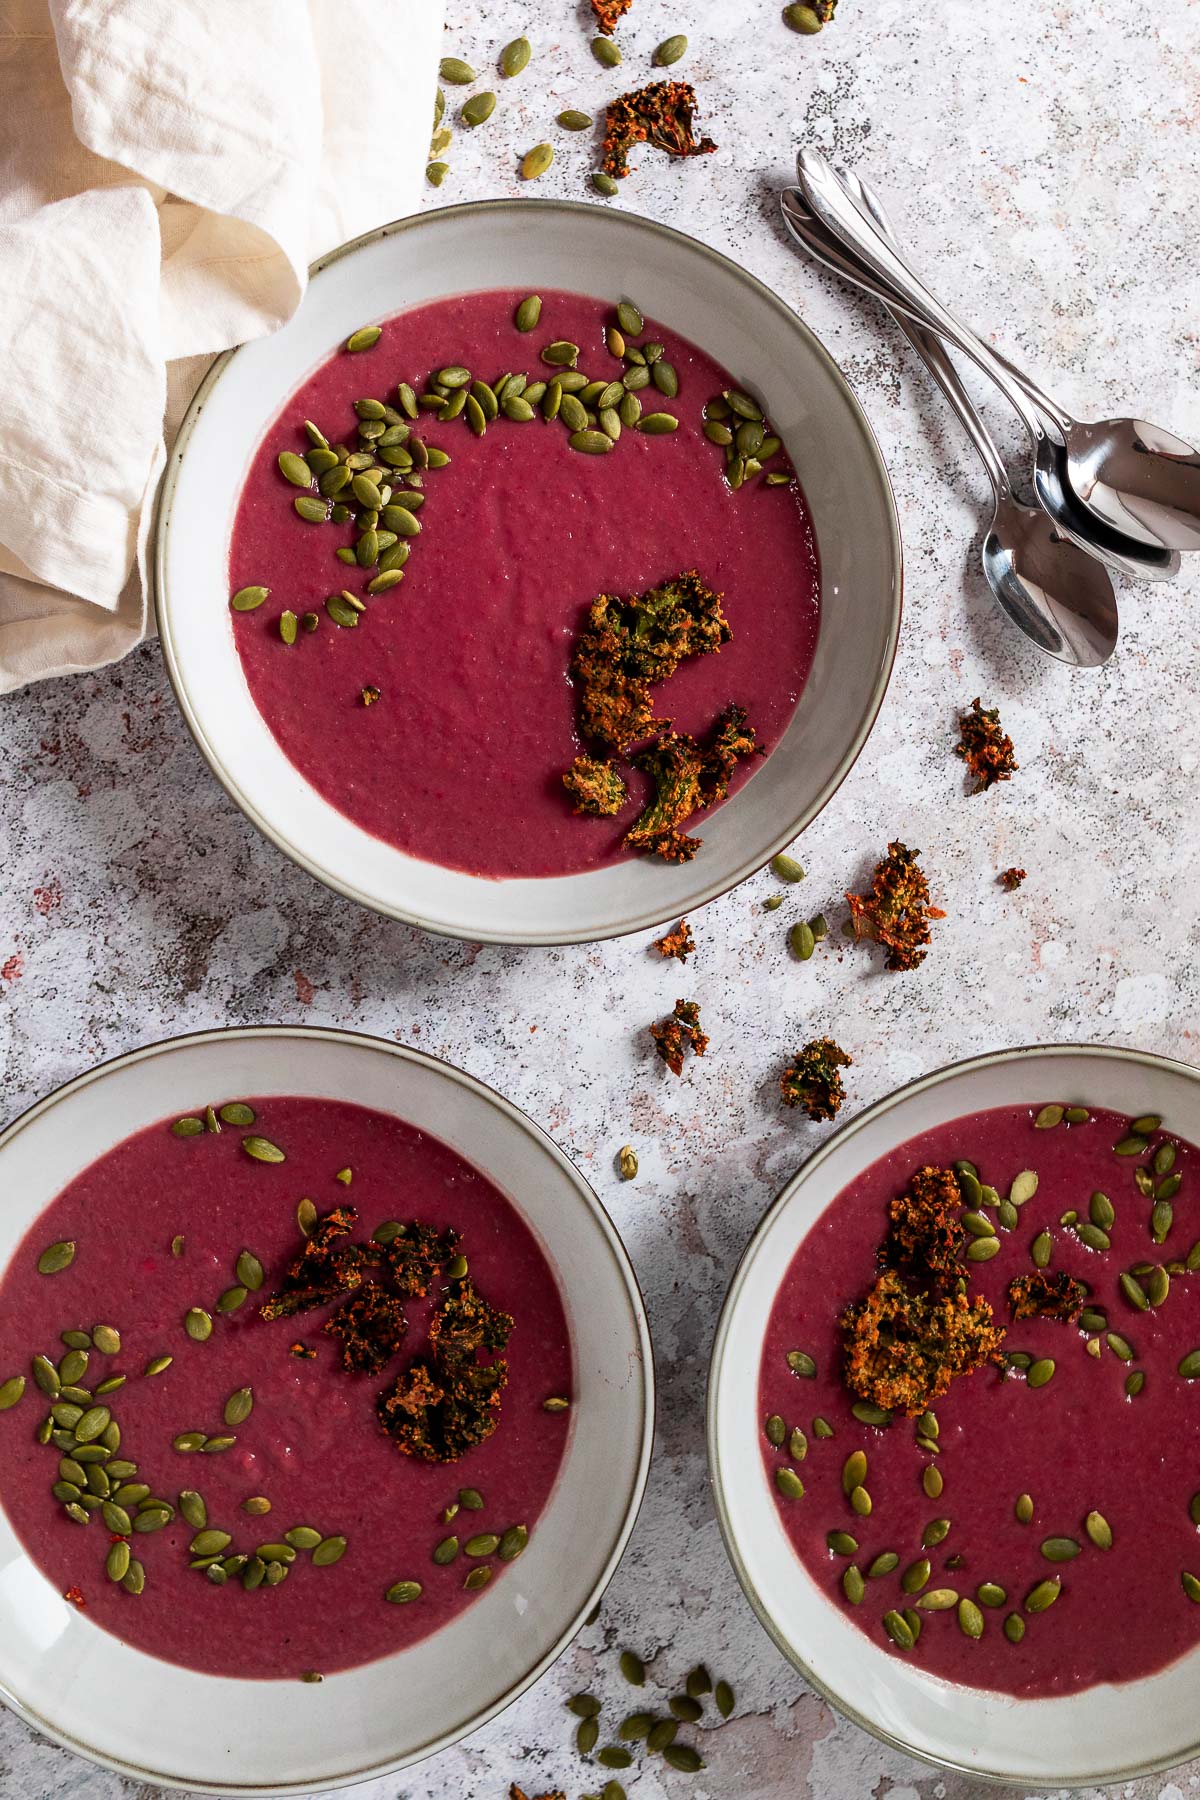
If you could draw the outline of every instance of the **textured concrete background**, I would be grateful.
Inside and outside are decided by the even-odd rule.
[[[562,951],[499,950],[435,941],[334,899],[264,844],[222,796],[181,727],[154,645],[100,676],[42,685],[0,707],[5,776],[0,824],[0,1031],[5,1117],[96,1060],[160,1036],[226,1022],[301,1021],[350,1026],[424,1046],[500,1087],[558,1137],[595,1184],[629,1243],[651,1309],[661,1392],[657,1459],[640,1525],[599,1619],[537,1688],[487,1729],[424,1767],[360,1789],[373,1800],[501,1799],[512,1779],[577,1795],[602,1785],[571,1751],[562,1698],[586,1682],[621,1706],[613,1646],[638,1645],[668,1693],[698,1657],[737,1687],[736,1719],[704,1743],[710,1767],[694,1779],[656,1768],[630,1784],[631,1798],[800,1795],[956,1800],[973,1789],[884,1750],[805,1690],[753,1620],[723,1556],[706,1489],[701,1406],[712,1325],[736,1257],[767,1202],[821,1134],[779,1107],[774,1082],[789,1046],[829,1030],[852,1052],[851,1108],[944,1061],[996,1045],[1085,1037],[1198,1058],[1196,629],[1200,558],[1173,587],[1122,587],[1123,641],[1109,670],[1077,677],[1038,657],[995,612],[977,566],[986,489],[957,429],[878,314],[798,258],[781,238],[772,199],[801,140],[832,150],[877,180],[941,293],[1083,413],[1135,410],[1200,439],[1200,335],[1194,225],[1200,203],[1200,4],[1181,0],[1043,0],[1038,6],[961,0],[841,0],[840,19],[817,40],[787,33],[773,0],[638,0],[621,35],[625,66],[610,76],[590,58],[586,6],[456,3],[446,47],[488,71],[501,44],[528,30],[537,58],[521,80],[503,84],[493,121],[451,146],[452,175],[428,203],[519,192],[518,153],[549,137],[559,158],[537,192],[583,197],[596,146],[555,129],[553,115],[647,80],[652,46],[684,28],[692,48],[677,72],[696,83],[720,154],[679,167],[647,154],[616,202],[695,232],[772,284],[820,333],[860,394],[893,471],[908,557],[905,632],[882,718],[854,773],[799,847],[809,877],[781,912],[760,911],[772,880],[759,876],[694,918],[699,951],[685,974],[648,956],[648,939]],[[830,911],[895,835],[920,848],[947,921],[920,973],[887,975],[868,951],[790,961],[784,932],[798,909]],[[132,1800],[134,1788],[36,1739],[9,1715],[0,1715],[0,1791],[7,1800]],[[971,799],[951,752],[955,712],[977,693],[1001,707],[1023,768],[1012,784]],[[644,1027],[680,993],[701,999],[713,1049],[677,1083],[650,1054]],[[1196,1789],[1200,1763],[1122,1790],[1146,1800]],[[618,1183],[612,1156],[630,1138],[642,1157],[637,1183]],[[1017,861],[1030,872],[1019,896],[1001,893],[995,871]]]

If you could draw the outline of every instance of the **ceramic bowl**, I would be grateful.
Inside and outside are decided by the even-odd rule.
[[[433,1753],[474,1729],[520,1694],[570,1642],[611,1576],[636,1518],[649,1464],[653,1403],[651,1346],[638,1286],[620,1240],[595,1195],[558,1147],[515,1107],[472,1078],[430,1057],[363,1036],[314,1029],[258,1028],[210,1032],[149,1046],[79,1077],[34,1106],[0,1135],[0,1268],[5,1265],[31,1222],[72,1177],[129,1133],[191,1106],[197,1093],[231,1090],[342,1098],[392,1113],[443,1139],[505,1191],[538,1237],[559,1281],[572,1334],[579,1411],[589,1429],[573,1429],[555,1489],[524,1554],[472,1607],[408,1650],[312,1684],[216,1678],[157,1660],[120,1642],[70,1605],[28,1557],[0,1508],[0,1697],[39,1732],[135,1781],[225,1795],[304,1794],[385,1774]]]
[[[837,1131],[787,1184],[762,1220],[735,1273],[715,1335],[708,1395],[708,1450],[718,1515],[730,1560],[763,1625],[806,1680],[850,1718],[896,1748],[981,1781],[998,1781],[1038,1790],[1119,1783],[1186,1761],[1200,1750],[1195,1698],[1200,1674],[1200,1647],[1151,1677],[1057,1697],[1026,1700],[948,1682],[886,1652],[857,1629],[814,1583],[789,1544],[764,1473],[759,1434],[758,1377],[763,1330],[781,1278],[815,1222],[846,1184],[909,1137],[964,1115],[1008,1104],[1041,1105],[1049,1096],[1069,1093],[1091,1105],[1124,1113],[1161,1112],[1180,1135],[1194,1142],[1200,1129],[1200,1070],[1139,1052],[1090,1046],[1054,1046],[1004,1051],[955,1065],[923,1078],[880,1101]]]
[[[619,211],[557,201],[497,201],[440,209],[398,222],[345,245],[316,265],[304,303],[285,329],[218,359],[196,396],[170,459],[160,499],[155,560],[158,624],[167,667],[186,721],[219,781],[252,822],[282,850],[328,886],[383,913],[458,938],[531,944],[589,941],[645,928],[698,907],[753,873],[815,817],[852,766],[882,702],[901,618],[901,552],[895,508],[884,464],[866,419],[836,365],[806,325],[772,292],[731,261],[681,233]],[[570,289],[608,297],[627,291],[765,396],[811,508],[822,566],[823,611],[815,661],[801,701],[780,743],[753,779],[705,824],[703,852],[678,868],[642,858],[568,877],[498,881],[475,877],[406,855],[356,826],[310,787],[278,746],[252,701],[236,651],[228,608],[227,544],[244,472],[261,436],[291,391],[359,325],[433,298],[498,286]]]

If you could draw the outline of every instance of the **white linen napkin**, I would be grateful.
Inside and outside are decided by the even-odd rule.
[[[155,489],[174,430],[211,355],[284,324],[303,298],[308,262],[335,244],[414,209],[428,153],[444,0],[76,0],[2,0],[0,7],[0,514],[0,694],[35,679],[99,666],[124,654],[148,629],[145,561]]]

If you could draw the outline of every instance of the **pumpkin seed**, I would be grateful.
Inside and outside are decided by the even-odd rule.
[[[386,1601],[393,1604],[407,1604],[419,1598],[423,1590],[420,1582],[409,1580],[400,1580],[387,1589],[384,1596]]]
[[[461,120],[467,127],[473,128],[487,121],[495,110],[496,96],[493,92],[483,91],[472,96],[461,108]]]
[[[998,1584],[993,1582],[984,1582],[976,1589],[976,1598],[979,1605],[988,1608],[997,1608],[1005,1604],[1007,1597],[1006,1590]]]
[[[622,60],[621,52],[617,45],[608,37],[598,36],[591,40],[590,48],[595,59],[603,66],[611,68],[619,65]]]
[[[845,1556],[854,1555],[858,1549],[858,1542],[852,1535],[844,1531],[835,1529],[827,1533],[826,1542],[829,1549],[835,1554]]]
[[[868,1469],[868,1460],[864,1451],[857,1449],[846,1458],[843,1465],[841,1476],[843,1492],[848,1495],[861,1485],[865,1479]]]
[[[733,1690],[728,1682],[722,1679],[716,1682],[714,1689],[714,1700],[722,1718],[728,1718],[734,1709],[735,1699]]]
[[[179,1496],[179,1511],[184,1520],[197,1531],[204,1529],[207,1524],[207,1508],[201,1495],[194,1490],[183,1490]]]
[[[652,61],[655,66],[669,67],[683,58],[688,48],[688,40],[685,34],[680,33],[670,36],[661,42],[654,51]]]
[[[803,1483],[795,1471],[788,1467],[782,1466],[775,1470],[775,1485],[781,1496],[789,1500],[797,1500],[803,1497],[804,1493]]]
[[[37,1261],[37,1271],[43,1275],[52,1275],[63,1271],[73,1262],[76,1251],[75,1241],[61,1241],[51,1245],[40,1254]]]
[[[905,1593],[911,1595],[917,1593],[927,1585],[932,1574],[931,1564],[928,1558],[919,1558],[907,1566],[901,1577],[901,1587]]]
[[[1044,1386],[1053,1378],[1056,1366],[1054,1360],[1050,1358],[1039,1358],[1030,1367],[1026,1376],[1027,1386],[1034,1389]]]
[[[529,1536],[528,1529],[523,1523],[508,1528],[501,1534],[498,1547],[498,1555],[501,1561],[509,1562],[519,1557],[527,1546]]]
[[[439,75],[441,80],[450,85],[470,85],[476,78],[476,73],[470,65],[460,58],[449,56],[441,59],[439,66]]]
[[[205,1433],[192,1431],[179,1434],[173,1439],[173,1447],[177,1452],[188,1453],[200,1451],[205,1441]]]
[[[1065,1536],[1055,1536],[1044,1539],[1039,1549],[1046,1560],[1054,1562],[1063,1562],[1071,1560],[1080,1554],[1082,1546],[1075,1540]]]
[[[1173,1208],[1169,1200],[1160,1199],[1155,1202],[1151,1212],[1151,1234],[1154,1242],[1158,1245],[1163,1244],[1169,1234],[1173,1221]]]
[[[789,4],[783,8],[783,19],[790,29],[804,35],[814,35],[822,30],[824,21],[814,8],[803,0],[790,0]]]
[[[1049,1230],[1043,1229],[1033,1240],[1030,1251],[1032,1261],[1037,1268],[1044,1269],[1049,1265],[1052,1252],[1052,1239]]]
[[[939,1469],[934,1464],[929,1464],[923,1469],[921,1479],[923,1490],[928,1497],[935,1499],[941,1496],[944,1486],[944,1479]]]
[[[793,1461],[803,1461],[807,1455],[808,1447],[808,1441],[801,1427],[795,1426],[789,1436],[788,1443],[789,1455]]]
[[[958,1603],[957,1614],[960,1628],[966,1637],[977,1640],[982,1637],[985,1625],[983,1614],[978,1605],[964,1596]]]
[[[1011,1185],[1008,1196],[1013,1205],[1019,1207],[1027,1203],[1038,1191],[1038,1177],[1036,1171],[1026,1170],[1019,1173]]]
[[[1128,1340],[1122,1335],[1115,1332],[1109,1331],[1106,1340],[1110,1349],[1123,1361],[1129,1361],[1133,1359],[1134,1351]]]
[[[464,1591],[477,1591],[487,1584],[492,1574],[491,1566],[487,1564],[481,1564],[469,1572],[463,1583]]]
[[[223,1411],[224,1422],[231,1426],[241,1425],[249,1418],[254,1406],[253,1392],[251,1386],[245,1386],[231,1393],[225,1404]]]
[[[834,1430],[827,1420],[818,1415],[813,1418],[813,1436],[823,1440],[834,1437]]]
[[[951,1520],[944,1518],[939,1518],[929,1522],[924,1529],[922,1536],[922,1546],[926,1548],[934,1547],[945,1540],[951,1528]]]
[[[899,1564],[899,1555],[891,1551],[886,1551],[878,1554],[869,1565],[866,1572],[868,1579],[878,1579],[891,1573]]]
[[[311,486],[312,472],[308,464],[302,456],[289,451],[283,451],[277,458],[278,468],[288,482],[306,490]]]
[[[117,1541],[110,1546],[105,1565],[108,1578],[115,1583],[121,1583],[128,1573],[131,1562],[131,1554],[129,1544],[124,1541]]]
[[[465,1510],[474,1511],[483,1510],[484,1500],[479,1490],[472,1488],[464,1488],[459,1490],[458,1497],[459,1502]]]
[[[315,1566],[330,1566],[338,1562],[345,1553],[347,1546],[347,1539],[339,1534],[325,1538],[313,1549],[312,1561]]]
[[[242,1149],[254,1160],[267,1163],[277,1164],[285,1161],[285,1153],[274,1144],[260,1136],[248,1136],[241,1140]]]
[[[872,1499],[864,1485],[854,1488],[849,1497],[851,1508],[861,1517],[868,1517],[872,1510]]]
[[[921,1594],[916,1603],[917,1609],[937,1611],[950,1610],[957,1606],[959,1601],[958,1592],[951,1588],[938,1588],[928,1590]]]
[[[571,1697],[564,1703],[567,1709],[580,1718],[594,1717],[601,1712],[601,1702],[593,1695],[586,1693],[581,1693]]]
[[[1149,1147],[1146,1138],[1136,1134],[1131,1133],[1119,1141],[1113,1148],[1115,1155],[1123,1157],[1137,1156],[1141,1154]]]
[[[522,36],[513,40],[503,48],[499,55],[498,62],[501,73],[507,78],[512,78],[521,73],[527,67],[531,57],[531,46],[529,40]]]
[[[260,607],[270,592],[270,587],[256,587],[250,584],[250,587],[239,587],[230,602],[230,607],[234,608],[234,612],[254,612],[255,608]],[[184,1136],[184,1132],[176,1132],[176,1136]]]
[[[143,1507],[132,1520],[132,1531],[141,1534],[148,1534],[165,1528],[171,1521],[171,1514],[168,1509],[157,1507]]]
[[[1093,1224],[1106,1232],[1111,1230],[1115,1220],[1115,1209],[1110,1198],[1102,1192],[1098,1191],[1092,1194],[1089,1203],[1089,1216]]]
[[[193,1341],[200,1342],[206,1341],[211,1335],[214,1326],[211,1317],[203,1308],[193,1307],[186,1314],[184,1320],[184,1328],[187,1334]]]
[[[998,1238],[976,1238],[967,1246],[966,1255],[968,1260],[975,1262],[981,1262],[989,1260],[999,1253],[1001,1246]]]
[[[523,179],[528,180],[538,179],[548,171],[554,160],[554,149],[549,143],[540,143],[526,152],[521,161],[520,172]]]
[[[10,1409],[18,1403],[24,1395],[26,1384],[26,1379],[22,1374],[8,1378],[0,1386],[0,1411],[5,1411]]]
[[[852,1605],[859,1605],[865,1596],[865,1581],[862,1573],[855,1564],[851,1564],[844,1570],[842,1578],[842,1585],[845,1596]]]
[[[888,1611],[883,1615],[882,1622],[886,1634],[899,1649],[907,1651],[914,1647],[915,1637],[903,1614],[893,1609]]]
[[[271,1502],[264,1496],[251,1496],[242,1502],[242,1509],[248,1514],[254,1516],[262,1516],[272,1511]]]
[[[1111,1248],[1111,1240],[1107,1231],[1088,1221],[1081,1221],[1074,1227],[1077,1238],[1092,1251],[1103,1252]]]
[[[162,1354],[153,1358],[147,1363],[143,1373],[147,1377],[155,1376],[165,1371],[173,1361],[173,1356]]]
[[[854,1403],[851,1409],[853,1416],[861,1422],[882,1428],[890,1425],[892,1421],[892,1413],[888,1410],[880,1407],[871,1402],[859,1400]]]
[[[602,171],[591,171],[590,180],[594,189],[605,197],[614,197],[618,191],[618,184],[614,179]]]
[[[798,960],[805,961],[811,958],[815,950],[815,939],[810,925],[805,921],[798,921],[789,931],[789,940],[792,952]]]
[[[1033,1123],[1035,1128],[1042,1129],[1053,1128],[1062,1122],[1065,1110],[1063,1106],[1055,1104],[1043,1106],[1035,1117]]]
[[[1143,1311],[1147,1310],[1149,1306],[1149,1301],[1141,1286],[1129,1272],[1123,1270],[1118,1277],[1119,1287],[1127,1301],[1137,1309]]]
[[[1058,1599],[1061,1589],[1061,1581],[1057,1578],[1049,1578],[1036,1584],[1025,1597],[1024,1605],[1026,1613],[1035,1613],[1047,1610]]]
[[[613,441],[604,432],[594,429],[584,429],[573,432],[568,439],[571,448],[586,454],[605,454],[613,448]]]
[[[83,1444],[91,1443],[99,1439],[110,1423],[111,1415],[109,1409],[103,1406],[92,1406],[83,1412],[74,1428],[77,1442]]]

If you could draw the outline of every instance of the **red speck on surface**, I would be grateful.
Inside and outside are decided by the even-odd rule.
[[[23,957],[20,953],[13,953],[0,967],[0,979],[7,981],[15,981],[22,975],[24,966]]]
[[[63,899],[63,891],[60,883],[56,877],[49,877],[45,884],[34,888],[34,906],[39,913],[46,916],[60,907]]]
[[[85,1609],[86,1603],[82,1590],[77,1587],[71,1587],[64,1591],[63,1598],[80,1610]]]
[[[314,985],[301,970],[294,970],[294,976],[297,998],[301,1005],[309,1006],[313,1003],[315,992]]]

